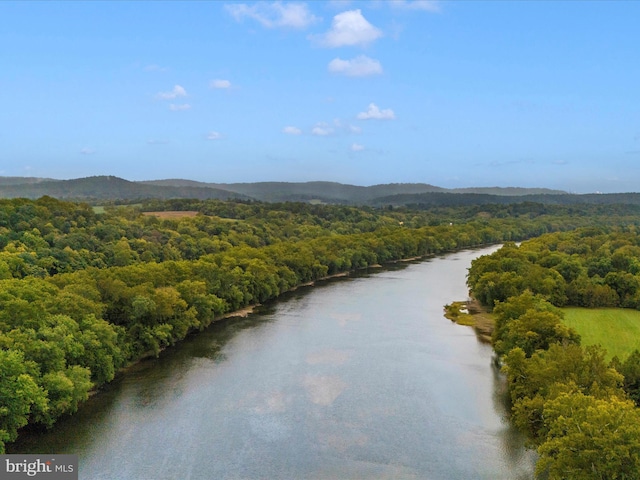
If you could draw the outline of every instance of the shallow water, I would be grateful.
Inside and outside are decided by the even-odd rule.
[[[141,363],[88,402],[75,416],[60,421],[51,432],[23,436],[13,452],[78,453],[81,479],[432,479],[532,479],[534,454],[524,449],[522,439],[504,418],[503,379],[492,365],[492,348],[479,342],[471,328],[455,325],[443,317],[443,304],[466,298],[465,275],[472,259],[494,248],[464,251],[422,262],[333,281],[298,291],[244,319],[232,319],[218,323],[153,360]]]

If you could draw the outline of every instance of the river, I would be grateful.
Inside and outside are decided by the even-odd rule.
[[[75,415],[61,420],[49,433],[25,435],[9,450],[22,453],[78,453],[81,479],[130,480],[247,479],[424,479],[428,480],[531,479],[536,455],[523,447],[523,440],[505,419],[503,379],[493,366],[491,347],[478,341],[472,328],[455,325],[443,317],[443,304],[466,298],[465,275],[472,259],[496,249],[468,250],[433,259],[322,283],[316,287],[301,289],[243,319],[223,320],[162,354],[160,358],[138,364],[89,401]]]

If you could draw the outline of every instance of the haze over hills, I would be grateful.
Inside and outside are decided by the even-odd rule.
[[[206,199],[235,199],[274,202],[293,201],[378,206],[410,206],[419,207],[536,202],[546,204],[571,204],[582,203],[605,204],[640,204],[640,193],[592,194],[571,194],[562,191],[543,188],[487,187],[449,189],[421,183],[396,183],[367,186],[359,186],[323,181],[300,183],[278,182],[237,183],[207,183],[184,179],[172,179],[145,181],[130,181],[114,176],[94,176],[68,180],[59,180],[30,177],[0,177],[0,198],[38,198],[46,195],[61,199],[86,201],[92,203],[120,201],[128,202],[149,199],[176,199],[181,198]]]

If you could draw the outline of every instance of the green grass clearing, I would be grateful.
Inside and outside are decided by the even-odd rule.
[[[569,326],[574,328],[582,337],[581,345],[585,346],[599,344],[608,351],[607,359],[611,359],[614,355],[623,360],[636,349],[640,350],[640,311],[628,309],[614,308],[604,308],[592,309],[571,307],[562,309],[565,315],[564,322]]]

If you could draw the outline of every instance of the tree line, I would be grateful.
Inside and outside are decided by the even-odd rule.
[[[109,206],[101,213],[88,205],[47,198],[0,200],[0,451],[4,451],[4,444],[16,440],[19,429],[29,423],[50,426],[62,415],[73,413],[93,390],[112,380],[119,369],[148,355],[158,355],[162,349],[207,326],[222,315],[253,304],[266,302],[297,286],[330,275],[401,259],[431,255],[478,245],[531,238],[547,232],[600,223],[633,225],[638,217],[621,210],[621,215],[594,216],[586,205],[584,215],[571,217],[561,210],[522,209],[517,215],[495,208],[480,210],[470,208],[416,211],[405,209],[381,209],[290,203],[272,204],[244,201],[191,200],[155,201],[134,206]],[[146,213],[171,210],[194,210],[198,215],[170,219]]]
[[[640,308],[640,241],[637,225],[627,225],[623,227],[603,226],[578,229],[570,232],[558,232],[542,236],[524,243],[519,247],[512,243],[505,244],[499,252],[475,261],[469,273],[469,283],[477,299],[486,305],[492,306],[496,301],[502,301],[527,289],[543,296],[556,306],[609,307]]]

